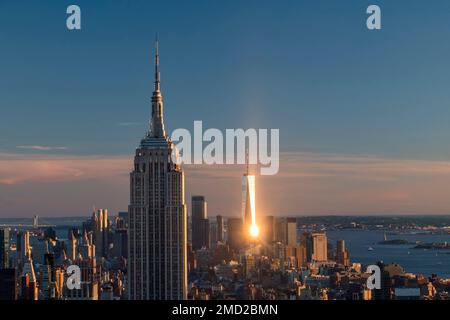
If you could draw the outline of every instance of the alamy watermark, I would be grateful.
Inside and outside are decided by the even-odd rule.
[[[194,121],[194,125],[193,136],[189,130],[182,128],[174,130],[171,135],[171,139],[174,143],[176,147],[172,155],[172,160],[179,164],[206,164],[211,165],[215,164],[219,165],[226,164],[241,164],[260,165],[260,175],[274,175],[278,173],[279,169],[279,129],[256,129],[252,128],[246,129],[226,129],[224,135],[221,130],[214,128],[209,128],[203,132],[203,125],[202,121]]]
[[[77,5],[71,5],[67,7],[66,13],[69,15],[66,20],[66,25],[68,30],[81,30],[81,8]]]
[[[70,290],[78,289],[77,290],[81,289],[81,270],[79,266],[77,265],[70,265],[67,269],[67,273],[68,277],[66,283],[67,288]]]
[[[368,278],[366,284],[368,289],[372,290],[375,289],[381,289],[381,270],[379,266],[377,265],[369,265],[366,272],[371,274]]]
[[[72,4],[67,7],[66,12],[67,16],[66,21],[66,25],[67,29],[72,31],[77,30],[81,30],[81,9],[79,5]],[[372,30],[381,30],[381,10],[379,6],[373,4],[368,6],[365,13],[370,15],[367,18],[366,23],[367,29]]]

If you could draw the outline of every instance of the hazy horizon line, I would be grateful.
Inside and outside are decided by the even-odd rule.
[[[324,217],[322,218],[331,217],[362,217],[366,218],[375,217],[450,217],[450,213],[432,214],[406,214],[396,213],[394,214],[310,214],[306,215],[302,214],[297,215],[295,214],[282,214],[284,215],[268,214],[262,215],[259,217],[266,217],[270,216],[277,217],[310,218],[311,217],[315,218]],[[70,216],[39,216],[39,219],[71,219],[88,218],[92,215],[78,215],[74,216],[72,215]],[[0,220],[3,219],[33,219],[33,217],[23,216],[16,217],[6,216],[7,217],[0,216]],[[214,217],[221,216],[225,218],[237,218],[240,216],[232,215],[212,214],[208,217]],[[109,216],[112,217],[118,216],[118,212],[128,212],[126,211],[119,211],[114,214]],[[188,213],[188,217],[190,216]]]

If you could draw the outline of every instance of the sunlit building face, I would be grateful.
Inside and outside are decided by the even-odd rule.
[[[250,228],[250,235],[254,238],[258,237],[259,233],[259,229],[257,225],[256,224],[252,224]]]
[[[259,228],[256,222],[256,214],[255,191],[255,176],[251,175],[245,174],[242,179],[242,213],[244,225],[245,230],[248,230],[249,235],[253,238],[259,237]]]

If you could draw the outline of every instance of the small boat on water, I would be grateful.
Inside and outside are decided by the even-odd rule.
[[[368,247],[368,251],[373,251],[374,249],[372,247]]]

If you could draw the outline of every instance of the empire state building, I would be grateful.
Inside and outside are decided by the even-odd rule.
[[[130,174],[129,236],[128,277],[128,296],[130,300],[178,300],[187,298],[187,222],[184,185],[184,175],[181,166],[172,161],[171,154],[174,146],[165,131],[163,117],[163,98],[161,92],[158,47],[158,42],[155,44],[155,74],[154,89],[152,99],[152,114],[149,131],[141,141],[139,146],[136,150],[134,161],[134,169]]]

